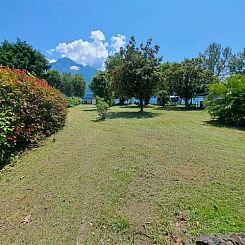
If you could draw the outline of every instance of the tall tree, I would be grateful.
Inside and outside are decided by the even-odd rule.
[[[69,73],[64,73],[63,76],[61,86],[61,91],[66,95],[70,97],[76,96],[82,98],[83,97],[85,93],[85,89],[86,85],[84,78],[80,75],[79,74],[73,75]]]
[[[110,82],[108,78],[106,73],[102,71],[99,71],[93,78],[91,83],[90,86],[91,89],[94,93],[97,96],[104,99],[109,105],[111,105],[113,96],[112,93]]]
[[[121,91],[128,97],[137,97],[140,101],[140,111],[143,112],[143,108],[144,106],[143,102],[151,96],[153,95],[156,90],[159,78],[157,71],[158,71],[161,60],[161,58],[158,58],[157,55],[159,51],[159,45],[152,46],[152,39],[148,39],[147,44],[141,44],[140,47],[136,47],[136,42],[134,37],[131,37],[129,43],[125,48],[121,48],[120,53],[122,57],[122,61],[120,67],[120,81],[119,79]]]
[[[214,81],[214,77],[212,73],[202,68],[201,63],[199,59],[185,59],[183,62],[179,63],[172,64],[168,70],[167,78],[171,84],[171,86],[173,89],[174,93],[178,95],[182,100],[184,98],[186,110],[189,106],[189,100],[196,96],[198,93],[202,93],[207,91],[207,85]]]
[[[221,44],[215,43],[211,43],[204,52],[205,53],[200,53],[199,57],[202,63],[203,67],[211,72],[215,75],[219,77],[225,77],[229,72],[229,62],[231,58],[232,55],[231,48],[227,47],[223,48]]]
[[[24,41],[17,39],[16,43],[11,43],[6,40],[0,45],[0,65],[3,66],[7,66],[11,68],[24,69],[28,71],[34,75],[40,78],[43,78],[45,74],[49,67],[48,62],[48,61],[43,54],[42,54]]]
[[[56,88],[59,89],[61,88],[62,81],[62,77],[60,73],[56,70],[48,70],[48,71],[45,75],[44,77],[45,79],[51,86]]]
[[[245,74],[245,47],[242,51],[236,54],[233,54],[230,60],[229,64],[229,68],[230,74]]]
[[[121,53],[116,53],[113,55],[108,57],[105,63],[106,67],[107,79],[109,79],[111,88],[112,92],[113,91],[115,98],[119,98],[121,106],[122,105],[123,105],[126,98],[126,94],[124,92],[122,87],[122,83],[121,78],[122,80],[121,71],[123,61]]]

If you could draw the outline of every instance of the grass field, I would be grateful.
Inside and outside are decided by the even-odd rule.
[[[26,154],[13,166],[8,166],[0,172],[0,243],[5,245],[38,244],[83,244],[164,244],[171,243],[177,245],[179,241],[205,234],[213,234],[245,231],[245,131],[233,128],[221,127],[211,121],[206,111],[186,111],[164,110],[157,108],[148,108],[144,114],[137,113],[138,108],[131,107],[113,107],[109,113],[109,120],[96,122],[97,114],[93,106],[83,105],[71,109],[68,118],[67,126],[55,136],[55,143],[52,137],[44,142],[42,146]]]

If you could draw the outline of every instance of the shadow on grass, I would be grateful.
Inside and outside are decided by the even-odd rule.
[[[158,113],[148,112],[110,112],[112,113],[108,113],[108,119],[140,119],[153,118],[158,116],[159,115]]]
[[[91,109],[83,109],[82,111],[90,112],[97,111],[97,109],[95,108]]]
[[[238,130],[245,131],[245,128],[243,127],[231,126],[224,124],[221,122],[215,119],[212,120],[204,121],[203,125],[208,125],[221,128],[233,129]]]

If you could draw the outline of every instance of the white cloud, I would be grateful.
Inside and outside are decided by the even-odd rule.
[[[116,34],[118,35],[112,37],[111,40],[111,47],[117,52],[119,52],[121,47],[124,47],[126,43],[126,36],[120,34]]]
[[[54,63],[58,60],[55,59],[47,59],[50,64]]]
[[[78,71],[80,68],[77,66],[72,66],[71,65],[70,70],[74,70]]]
[[[91,31],[91,33],[90,38],[96,40],[101,41],[105,41],[105,38],[104,34],[99,30],[95,30],[97,31]]]
[[[59,43],[55,49],[51,49],[47,52],[51,53],[55,53],[53,52],[59,53],[61,57],[65,57],[69,58],[77,63],[85,66],[89,65],[97,69],[104,69],[104,63],[109,54],[114,52],[119,51],[120,47],[125,45],[126,37],[122,35],[118,34],[111,38],[111,45],[109,46],[102,31],[98,30],[94,31],[91,31],[90,36],[91,41],[86,41],[82,39],[75,40],[71,42],[67,43]]]

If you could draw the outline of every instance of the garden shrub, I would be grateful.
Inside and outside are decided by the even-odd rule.
[[[109,107],[108,103],[105,102],[103,98],[97,97],[96,98],[96,107],[99,114],[99,118],[100,120],[104,120],[106,117],[107,112],[109,108]]]
[[[8,158],[11,152],[36,144],[39,140],[56,132],[64,126],[65,124],[67,112],[67,104],[65,99],[59,91],[49,85],[45,80],[41,80],[29,74],[25,70],[11,69],[4,67],[0,67],[0,118],[0,132],[1,160]]]
[[[81,104],[81,98],[79,97],[66,97],[67,103],[68,103],[68,107],[73,107]]]
[[[213,118],[216,118],[222,122],[228,125],[241,126],[245,126],[245,75],[235,75],[228,78],[222,82],[212,84],[208,87],[210,91],[206,101],[206,105],[208,106],[208,111]]]

